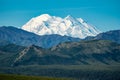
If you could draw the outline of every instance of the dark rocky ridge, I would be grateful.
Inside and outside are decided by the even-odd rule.
[[[46,49],[33,45],[28,47],[24,47],[15,45],[11,45],[1,46],[0,49],[0,54],[1,56],[0,61],[1,63],[0,66],[11,66],[30,65],[55,65],[59,64],[66,65],[85,65],[100,64],[104,64],[108,65],[120,63],[120,44],[115,43],[107,40],[93,40],[91,41],[86,41],[76,42],[72,42],[62,43],[58,45],[48,49]],[[1,62],[5,61],[4,63]]]

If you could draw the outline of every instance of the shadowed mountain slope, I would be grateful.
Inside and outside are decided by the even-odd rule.
[[[33,45],[32,45],[28,47],[17,46],[15,45],[12,47],[9,47],[10,45],[5,46],[1,46],[0,49],[0,53],[1,57],[5,57],[0,59],[1,62],[6,60],[11,61],[10,63],[6,62],[3,64],[1,64],[1,66],[6,65],[18,66],[21,65],[40,65],[57,64],[62,64],[66,65],[75,64],[85,65],[100,64],[109,64],[120,63],[120,44],[115,43],[110,41],[104,40],[91,40],[93,41],[88,41],[74,42],[70,42],[62,43],[58,45],[48,49],[46,49]],[[18,50],[16,50],[16,47],[18,47]],[[14,50],[12,51],[11,52],[11,48]],[[3,50],[6,49],[8,50]],[[9,55],[11,56],[8,56]],[[10,60],[11,59],[13,60]]]

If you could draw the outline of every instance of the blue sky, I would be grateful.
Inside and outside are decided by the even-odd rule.
[[[0,26],[13,26],[20,27],[26,23],[29,20],[33,17],[34,17],[38,16],[42,14],[49,14],[53,16],[59,16],[64,18],[64,17],[68,15],[72,15],[74,17],[80,17],[82,18],[89,23],[95,26],[100,30],[103,31],[107,31],[111,30],[120,29],[120,0],[0,0]]]

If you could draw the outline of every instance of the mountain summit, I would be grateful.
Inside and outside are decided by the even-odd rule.
[[[72,37],[80,38],[84,38],[88,36],[96,36],[99,32],[96,28],[88,24],[81,18],[75,18],[70,15],[66,16],[68,17],[63,18],[54,16],[50,16],[49,14],[43,14],[41,15],[33,18],[24,25],[23,24],[22,29],[27,31],[32,32],[39,35],[45,35],[56,34],[64,36],[64,35]]]

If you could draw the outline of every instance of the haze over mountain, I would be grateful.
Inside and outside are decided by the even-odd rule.
[[[92,37],[90,36],[85,38],[84,40],[108,40],[119,43],[120,45],[120,30],[113,30],[105,32],[104,32],[97,35],[98,36]]]
[[[100,33],[96,28],[90,25],[81,18],[75,18],[69,15],[67,17],[63,18],[54,16],[50,16],[49,14],[44,14],[33,18],[30,20],[24,25],[23,25],[22,29],[27,31],[32,32],[39,35],[45,35],[56,34],[64,36],[64,35],[67,36],[78,38],[84,38],[88,36],[95,36]]]
[[[7,27],[3,26],[5,27],[0,27],[0,42],[2,43],[1,47],[0,48],[0,54],[2,58],[0,60],[2,63],[3,61],[7,62],[0,65],[9,66],[27,65],[31,65],[35,64],[39,65],[57,64],[78,64],[82,64],[86,65],[91,64],[111,64],[115,63],[115,64],[120,62],[120,44],[118,44],[120,39],[119,38],[120,34],[120,30],[116,30],[107,32],[101,33],[94,37],[88,37],[85,39],[82,40],[90,40],[88,41],[80,41],[80,39],[78,38],[74,38],[66,36],[61,36],[56,34],[48,35],[44,35],[40,36],[30,32],[24,31],[24,30],[9,26],[10,27]],[[22,46],[17,46],[19,45],[24,45]],[[5,45],[2,44],[6,43]],[[47,48],[49,49],[44,49]]]
[[[44,36],[37,35],[33,33],[25,31],[21,29],[20,29],[10,26],[7,27],[3,26],[4,27],[0,27],[0,45],[5,45],[10,43],[14,43],[14,44],[26,46],[35,45],[45,48],[48,48],[63,42],[80,41],[80,39],[76,38],[74,38],[66,36],[61,36],[56,34],[50,35],[42,35]]]

